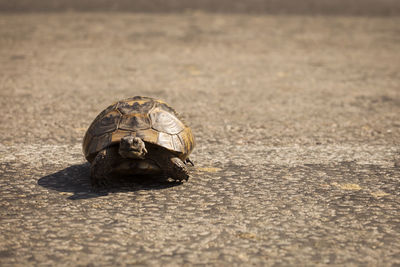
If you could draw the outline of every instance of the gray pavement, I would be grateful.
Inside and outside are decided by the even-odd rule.
[[[178,14],[112,13],[69,13],[0,14],[0,21],[0,194],[0,265],[70,265],[81,266],[126,265],[211,265],[220,266],[243,265],[347,265],[400,266],[400,78],[400,17],[216,14],[193,12]],[[179,111],[193,129],[197,142],[192,158],[196,164],[187,183],[177,184],[151,180],[118,181],[107,192],[93,193],[89,185],[89,170],[81,151],[83,134],[93,118],[105,107],[116,100],[135,95],[145,95],[163,99]]]

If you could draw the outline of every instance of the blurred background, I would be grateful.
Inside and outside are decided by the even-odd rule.
[[[246,1],[236,0],[221,0],[217,1],[209,0],[173,0],[169,1],[157,0],[152,0],[148,1],[144,0],[118,0],[114,1],[110,0],[43,0],[39,1],[33,0],[18,0],[12,1],[0,0],[0,10],[4,12],[24,12],[47,11],[112,11],[135,12],[179,12],[191,10],[224,13],[257,13],[280,14],[321,14],[328,15],[332,14],[351,15],[396,15],[400,13],[400,3],[396,0],[306,0],[299,1],[287,0],[250,0]]]

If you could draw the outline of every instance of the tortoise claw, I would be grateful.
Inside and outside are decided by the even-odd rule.
[[[189,159],[191,158],[187,158],[185,161],[185,163],[190,163],[193,167],[194,165],[194,163]]]

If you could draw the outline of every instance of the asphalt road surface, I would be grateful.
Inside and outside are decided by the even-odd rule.
[[[153,13],[2,13],[0,19],[0,266],[54,265],[67,266],[137,265],[172,266],[210,265],[221,266],[244,265],[341,265],[400,266],[400,17],[335,15],[328,16],[225,13],[190,12],[169,14]],[[82,154],[81,143],[86,129],[97,114],[110,103],[136,94],[163,99],[181,113],[193,130],[198,144],[191,157],[195,163],[188,183],[176,184],[153,180],[118,181],[105,192],[94,193],[89,186],[89,167]]]

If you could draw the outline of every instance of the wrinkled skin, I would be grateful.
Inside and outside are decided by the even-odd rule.
[[[144,159],[146,154],[148,153],[148,152],[143,141],[139,138],[137,137],[127,136],[122,138],[120,142],[119,153],[123,158],[140,159]]]

